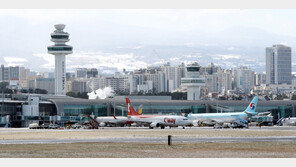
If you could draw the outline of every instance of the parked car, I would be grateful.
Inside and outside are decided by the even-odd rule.
[[[56,129],[60,128],[60,126],[56,124],[51,124],[47,127],[50,129]]]
[[[29,129],[40,129],[40,125],[39,127],[38,123],[32,123],[30,124],[29,125]]]
[[[48,129],[49,128],[49,124],[48,123],[44,123],[39,127],[42,129]]]
[[[71,126],[73,127],[71,128],[76,129],[81,129],[82,127],[83,126],[77,123]]]
[[[213,127],[215,128],[213,129],[222,129],[223,127],[223,126],[219,124],[215,124]]]

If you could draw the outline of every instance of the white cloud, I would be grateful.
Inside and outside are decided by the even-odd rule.
[[[240,59],[241,57],[241,55],[231,54],[219,54],[211,56],[214,57],[212,58],[216,60],[223,59],[221,60],[234,59]]]
[[[178,57],[174,57],[169,59],[171,60],[169,61],[179,61],[180,58]]]
[[[43,64],[38,67],[43,68],[50,70],[54,68],[55,60],[54,61],[54,56],[46,53],[35,53],[37,54],[33,54],[33,56],[39,57],[44,59],[47,63]]]
[[[4,57],[5,62],[9,62],[7,63],[12,62],[28,62],[28,60],[24,58],[14,57]]]
[[[232,51],[236,48],[233,47],[229,47],[228,49],[227,47],[227,50]]]
[[[163,65],[165,63],[162,61],[157,61],[152,64],[153,65]]]
[[[133,50],[141,49],[143,47],[141,46],[127,47],[121,46],[116,47],[119,49],[135,49]]]
[[[7,66],[24,66],[25,63],[29,61],[28,60],[24,58],[14,57],[4,57],[4,60]]]
[[[200,54],[198,52],[197,55],[183,55],[183,57],[190,58],[201,58]]]
[[[67,71],[74,71],[74,69],[79,67],[92,68],[99,68],[104,67],[102,72],[110,72],[110,69],[116,69],[121,72],[124,67],[127,70],[133,70],[147,67],[148,64],[143,61],[140,61],[137,56],[136,57],[133,53],[125,54],[115,54],[111,53],[93,52],[80,52],[69,55],[66,56],[66,65]],[[54,67],[54,56],[47,54],[34,54],[34,56],[41,57],[48,63],[46,63],[40,66],[41,68],[45,68],[49,69]]]
[[[184,45],[189,47],[193,47],[195,44],[191,42],[187,42],[189,43],[184,43]]]

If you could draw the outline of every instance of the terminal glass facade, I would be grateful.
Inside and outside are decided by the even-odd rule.
[[[155,115],[160,114],[164,114],[168,115],[169,114],[175,115],[180,115],[180,113],[191,113],[189,112],[198,113],[205,113],[206,111],[206,107],[205,105],[197,106],[186,106],[180,105],[176,106],[170,105],[144,105],[143,108],[143,114],[145,115],[150,114]],[[119,106],[116,106],[115,113],[115,115],[122,115],[123,112],[126,117],[128,114],[127,107],[123,105]],[[140,105],[133,105],[134,109],[137,110],[139,106]],[[112,110],[114,109],[113,107]]]
[[[74,116],[85,115],[89,115],[93,114],[97,116],[107,116],[107,106],[105,105],[64,105],[64,116]]]
[[[247,106],[243,105],[238,105],[240,106],[235,105],[231,106],[217,105],[210,105],[205,104],[201,105],[143,105],[143,113],[144,115],[153,114],[174,114],[178,115],[181,113],[218,113],[237,112],[241,112],[245,110]],[[279,119],[279,118],[292,116],[293,109],[293,105],[279,106],[265,106],[259,105],[256,110],[258,112],[270,112],[274,117],[274,119]],[[115,107],[115,115],[118,115],[116,116],[122,115],[127,116],[128,114],[126,105],[118,105]],[[140,105],[133,105],[135,110],[137,110],[139,106]],[[112,106],[111,110],[112,109],[111,113],[113,113],[114,112],[114,108]]]

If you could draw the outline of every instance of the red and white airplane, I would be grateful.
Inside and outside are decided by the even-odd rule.
[[[128,109],[128,116],[131,122],[142,124],[148,124],[151,129],[155,128],[156,127],[161,127],[162,130],[163,128],[164,130],[165,126],[174,127],[182,126],[183,128],[192,124],[190,120],[187,118],[183,116],[169,115],[143,115],[140,113],[135,111],[129,99],[130,98],[126,98],[126,101]]]
[[[96,118],[96,120],[99,124],[100,127],[109,126],[120,126],[122,127],[126,125],[131,125],[133,123],[128,117],[124,116],[115,116],[113,113],[113,116],[99,117]],[[138,108],[137,112],[135,113],[140,114],[142,113],[142,110],[143,108],[141,104]]]

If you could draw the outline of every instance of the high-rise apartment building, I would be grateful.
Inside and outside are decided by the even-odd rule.
[[[236,89],[248,94],[254,87],[254,71],[246,67],[242,66],[234,70],[234,85]]]
[[[9,67],[5,67],[2,63],[0,70],[0,78],[2,82],[8,82],[9,80]]]
[[[98,70],[95,68],[90,68],[92,69],[87,69],[87,78],[94,78],[98,76]]]
[[[287,84],[291,84],[292,77],[291,74],[291,47],[285,46],[286,45],[277,44],[279,45],[274,45],[271,47],[267,47],[266,50],[266,83],[269,84],[281,84],[285,83]]]
[[[48,94],[54,94],[55,92],[55,79],[53,78],[36,78],[34,81],[34,89],[42,89],[47,90]]]
[[[87,68],[77,68],[75,71],[75,77],[76,79],[81,78],[86,78],[87,74]]]
[[[68,81],[67,84],[67,91],[69,92],[82,93],[87,91],[86,86],[86,81],[79,81],[73,80],[75,81]]]

